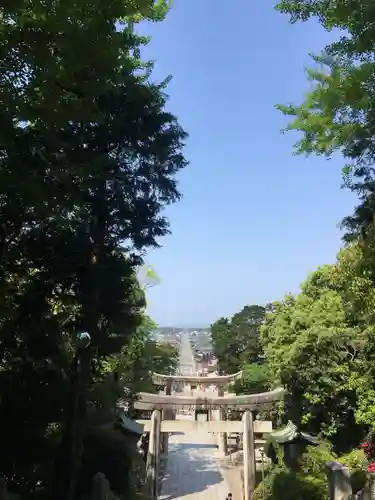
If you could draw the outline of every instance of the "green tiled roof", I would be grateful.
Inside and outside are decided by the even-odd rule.
[[[119,418],[118,420],[118,424],[123,431],[140,436],[142,435],[143,431],[143,425],[139,424],[136,422],[126,417],[123,413]]]
[[[310,444],[317,445],[318,443],[318,439],[306,433],[302,432],[298,430],[297,426],[290,421],[288,421],[287,425],[282,429],[275,431],[270,434],[271,439],[272,439],[278,443],[281,444],[291,443],[297,441],[304,441]]]

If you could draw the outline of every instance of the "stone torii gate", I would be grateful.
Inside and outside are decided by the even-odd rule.
[[[262,393],[237,396],[232,394],[228,395],[208,397],[186,396],[180,396],[169,394],[160,394],[140,393],[139,398],[134,404],[135,409],[153,411],[151,420],[137,420],[138,423],[143,425],[144,432],[150,432],[150,438],[147,465],[147,477],[152,499],[157,499],[158,489],[161,437],[163,433],[167,440],[170,432],[191,432],[204,431],[216,433],[220,436],[219,442],[224,441],[222,452],[226,452],[224,436],[231,432],[243,432],[244,482],[244,500],[250,500],[255,487],[255,474],[256,470],[255,451],[255,442],[254,433],[272,433],[272,422],[253,420],[253,411],[263,409],[270,409],[274,403],[283,399],[285,391],[282,387],[271,391]],[[165,416],[185,408],[210,411],[219,410],[221,416],[229,409],[243,412],[242,421],[227,421],[223,420],[205,421],[186,421],[166,420]],[[180,379],[198,380],[205,377],[176,377]],[[155,381],[162,381],[157,375]],[[173,376],[169,376],[172,383]]]
[[[220,397],[224,396],[224,387],[229,385],[242,378],[242,371],[241,371],[231,375],[212,375],[208,374],[204,376],[176,375],[164,375],[153,372],[152,379],[155,385],[164,387],[166,395],[171,395],[173,391],[175,393],[177,388],[182,385],[186,387],[190,387],[191,391],[199,386],[215,386]]]
[[[223,407],[213,408],[202,408],[202,404],[196,403],[201,400],[208,386],[213,386],[219,398],[224,397],[224,389],[237,380],[242,379],[242,371],[233,374],[221,376],[220,375],[202,376],[178,375],[165,375],[153,373],[152,378],[154,385],[163,388],[159,395],[171,396],[181,392],[182,387],[189,390],[190,396],[194,396],[194,390],[197,394],[192,406],[195,408],[195,420],[198,417],[197,410],[201,412],[207,412],[207,420],[219,420],[223,421],[225,418],[225,410]],[[218,437],[218,441],[219,451],[226,456],[227,450],[227,433],[221,433]],[[162,416],[163,420],[174,419],[174,412],[170,409],[164,409]],[[168,444],[168,434],[163,434],[162,438],[162,449],[167,452]]]

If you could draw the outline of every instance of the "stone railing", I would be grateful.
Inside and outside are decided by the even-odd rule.
[[[372,475],[369,474],[369,478],[365,487],[354,494],[352,488],[349,469],[344,465],[338,462],[327,462],[327,470],[329,494],[330,500],[375,500],[375,480]]]

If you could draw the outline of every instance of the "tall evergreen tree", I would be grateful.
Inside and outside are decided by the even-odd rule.
[[[165,81],[159,84],[149,82],[152,66],[140,60],[140,49],[148,40],[138,35],[135,28],[138,20],[162,20],[169,6],[164,0],[134,2],[91,0],[72,2],[32,3],[21,0],[5,3],[1,8],[0,32],[2,63],[0,70],[0,187],[0,297],[0,393],[2,458],[0,472],[8,478],[12,488],[30,496],[37,481],[47,482],[51,460],[51,434],[58,436],[62,423],[72,418],[65,415],[67,395],[71,389],[70,372],[77,332],[84,330],[91,335],[91,344],[81,355],[81,380],[75,438],[67,440],[52,498],[68,500],[74,489],[74,465],[79,459],[79,444],[85,427],[87,399],[94,380],[100,379],[105,359],[121,350],[141,321],[144,297],[135,280],[134,272],[146,247],[158,245],[158,238],[170,231],[162,208],[180,199],[174,175],[187,164],[181,152],[186,135],[173,115],[166,111]]]

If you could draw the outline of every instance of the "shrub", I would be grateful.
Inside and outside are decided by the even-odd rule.
[[[354,470],[358,469],[363,470],[367,470],[368,461],[362,449],[356,449],[344,455],[340,456],[338,460],[343,464],[347,466],[350,470]]]
[[[309,475],[322,481],[327,482],[327,476],[326,463],[329,462],[338,460],[336,455],[332,451],[332,447],[330,443],[326,442],[321,442],[319,446],[313,447],[314,446],[309,446],[306,451],[301,457],[300,464],[301,472],[307,475]]]
[[[301,473],[296,473],[282,468],[276,467],[256,489],[253,496],[253,500],[328,500],[328,490],[326,482],[312,476]]]
[[[288,470],[281,459],[281,447],[269,441],[269,451],[273,452],[277,464],[263,482],[257,488],[254,493],[254,500],[328,500],[328,490],[326,470],[326,462],[336,460],[338,460],[331,449],[331,444],[323,442],[317,447],[309,446],[300,459],[298,472],[294,471]]]
[[[351,472],[350,480],[353,492],[355,493],[362,489],[365,485],[367,481],[368,477],[367,471],[368,461],[366,457],[363,449],[358,450],[358,449],[340,457],[339,461],[348,467]]]
[[[262,483],[255,489],[253,500],[326,500],[328,496],[328,489],[326,463],[332,461],[338,461],[348,467],[351,473],[350,480],[354,494],[365,486],[368,476],[367,471],[368,461],[363,449],[355,450],[339,457],[332,451],[332,445],[327,442],[322,442],[316,447],[309,446],[300,459],[298,472],[288,470],[281,459],[281,447],[270,440],[267,444],[267,452],[268,456],[272,455],[274,460],[274,467]]]
[[[90,493],[93,476],[98,472],[102,472],[106,477],[110,483],[112,491],[118,495],[128,495],[134,492],[134,476],[133,472],[140,459],[136,449],[136,439],[125,436],[118,430],[99,427],[92,427],[87,432],[84,439],[84,448],[82,468],[79,487],[79,495],[84,496]]]

